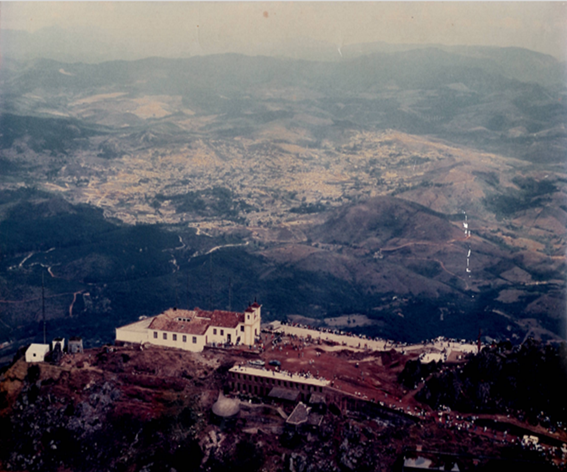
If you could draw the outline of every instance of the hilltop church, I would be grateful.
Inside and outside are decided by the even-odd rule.
[[[148,343],[155,345],[178,348],[194,352],[202,352],[205,346],[221,345],[226,344],[253,346],[256,340],[260,336],[261,306],[255,302],[243,312],[237,312],[218,310],[208,311],[197,308],[192,310],[170,309],[159,315],[136,322],[116,329],[116,341],[120,342],[141,344]]]

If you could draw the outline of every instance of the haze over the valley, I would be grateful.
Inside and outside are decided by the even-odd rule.
[[[2,55],[24,59],[44,57],[72,62],[98,62],[117,59],[131,60],[154,56],[173,57],[228,53],[273,55],[313,59],[338,59],[357,50],[356,44],[383,43],[373,47],[389,49],[393,45],[421,45],[519,47],[551,55],[561,61],[565,61],[567,44],[566,24],[567,6],[562,2],[283,2],[2,2],[0,22]]]

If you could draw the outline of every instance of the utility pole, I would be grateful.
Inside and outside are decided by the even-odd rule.
[[[46,344],[46,326],[45,307],[44,286],[44,274],[42,271],[42,310],[43,330],[43,344]]]
[[[212,253],[210,254],[209,269],[209,306],[208,308],[210,312],[212,309],[212,297],[213,299],[212,291],[212,287],[213,283],[212,278],[213,278],[212,271]]]
[[[228,306],[228,310],[231,311],[232,311],[232,280],[230,276],[229,278],[229,286],[228,299],[229,297]]]
[[[191,308],[191,306],[189,304],[189,271],[187,271],[187,309],[190,310]]]

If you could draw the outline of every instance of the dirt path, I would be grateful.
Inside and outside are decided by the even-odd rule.
[[[73,311],[73,307],[76,301],[77,295],[82,293],[85,291],[78,291],[73,293],[73,299],[70,305],[69,310],[69,317],[73,318],[72,309]]]

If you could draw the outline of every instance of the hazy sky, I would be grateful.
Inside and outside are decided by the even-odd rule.
[[[377,41],[393,43],[439,43],[449,45],[472,45],[519,46],[553,55],[564,60],[567,53],[567,2],[363,2],[322,2],[308,3],[250,2],[204,3],[190,2],[3,2],[1,6],[1,28],[32,31],[55,26],[88,31],[93,28],[101,29],[116,42],[126,44],[150,55],[176,55],[189,51],[193,53],[244,52],[255,53],[259,46],[279,43],[289,39],[304,38],[329,42],[339,47],[343,45]]]

